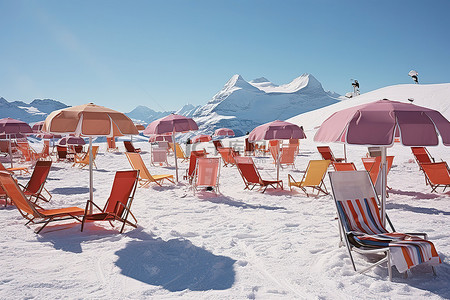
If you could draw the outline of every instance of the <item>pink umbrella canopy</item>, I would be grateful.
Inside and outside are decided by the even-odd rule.
[[[214,136],[234,136],[235,134],[233,130],[228,128],[220,128],[216,130],[215,131]]]
[[[36,133],[36,137],[42,139],[55,139],[60,138],[63,136],[56,134],[54,134],[42,132],[37,134]]]
[[[13,134],[17,134],[21,133],[22,134],[31,133],[33,132],[30,126],[26,123],[22,121],[10,118],[2,118],[4,119],[0,119],[0,134],[6,134],[8,135]]]
[[[143,133],[145,135],[159,134],[174,133],[186,132],[194,130],[198,130],[198,127],[196,123],[193,119],[183,116],[175,114],[172,114],[167,116],[160,119],[154,121],[147,126]]]
[[[383,99],[381,100],[357,106],[336,112],[323,122],[316,134],[313,140],[324,142],[341,142],[349,144],[384,146],[391,146],[394,142],[396,136],[404,146],[431,146],[439,144],[438,133],[441,137],[444,145],[450,146],[450,122],[437,111],[412,104]]]
[[[41,122],[36,122],[32,127],[32,131],[35,133],[40,133],[42,130],[42,126],[43,128],[44,121],[39,121]]]
[[[64,137],[59,140],[58,140],[57,144],[61,146],[72,145],[85,145],[86,143],[84,139],[80,137],[70,136],[69,136]]]
[[[173,135],[150,135],[149,140],[150,143],[153,143],[159,141],[164,141],[171,142],[173,141],[172,136]]]
[[[295,124],[283,121],[277,120],[259,126],[252,130],[247,139],[251,142],[265,140],[275,140],[298,139],[305,139],[306,136],[302,128]]]
[[[210,135],[200,134],[202,135],[198,135],[192,138],[191,142],[193,143],[208,142],[212,140],[212,139]]]

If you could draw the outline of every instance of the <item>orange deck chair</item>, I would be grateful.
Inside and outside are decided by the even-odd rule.
[[[196,166],[197,166],[197,159],[206,157],[206,153],[207,152],[199,150],[201,151],[191,151],[190,156],[189,163],[189,167],[186,171],[186,176],[185,174],[184,179],[188,180],[190,184],[191,183],[192,183],[193,178],[194,178]]]
[[[221,140],[213,140],[213,144],[216,150],[217,153],[218,151],[219,148],[223,148],[223,144],[222,144]]]
[[[344,162],[335,162],[334,165],[334,169],[337,171],[355,171],[357,170],[356,167],[353,162],[346,163]]]
[[[123,141],[123,143],[126,149],[126,152],[139,153],[141,152],[141,149],[139,148],[135,148],[133,145],[131,141]]]
[[[443,187],[443,193],[447,187],[450,187],[450,171],[448,166],[446,162],[438,162],[436,163],[422,163],[421,168],[425,175],[426,179],[428,183],[432,188],[431,192],[435,192],[438,187]]]
[[[411,147],[412,152],[419,167],[421,170],[421,164],[424,163],[433,163],[435,162],[434,158],[433,158],[425,147]]]
[[[30,174],[28,167],[21,167],[5,168],[3,164],[0,161],[0,171],[6,171],[10,173],[19,172],[21,176],[23,171],[25,173],[27,174]]]
[[[181,162],[186,161],[189,159],[186,155],[182,148],[181,147],[179,143],[175,143],[176,151],[176,157],[182,160],[183,161]]]
[[[114,228],[113,221],[117,221],[122,222],[122,226],[120,230],[121,234],[127,224],[137,229],[137,220],[130,210],[132,202],[134,198],[136,188],[139,176],[139,170],[132,170],[130,171],[118,171],[116,172],[109,198],[107,200],[103,209],[90,200],[87,202],[84,216],[82,220],[81,231],[83,231],[86,221],[108,221]],[[95,206],[99,212],[92,213],[88,213],[90,205]],[[128,220],[129,215],[133,218],[134,222]]]
[[[107,137],[107,151],[110,152],[115,152],[119,150],[116,144],[116,142],[115,137]]]
[[[341,162],[345,160],[344,158],[335,158],[329,146],[317,146],[317,148],[319,152],[324,160],[330,160],[332,164],[335,162]]]
[[[28,220],[27,225],[30,223],[39,224],[45,224],[35,233],[39,233],[51,222],[72,219],[82,222],[80,218],[84,213],[84,209],[77,207],[71,207],[55,209],[45,209],[34,203],[33,203],[27,198],[14,179],[8,172],[0,171],[0,184],[5,191],[7,195],[15,205],[23,217]]]
[[[236,155],[235,151],[230,147],[221,147],[223,148],[218,148],[218,151],[221,156],[225,167],[229,166],[227,165],[233,166],[235,165],[235,161]]]
[[[72,166],[76,166],[78,164],[79,167],[82,168],[89,166],[89,150],[81,157],[80,157],[76,155],[74,158],[74,162]],[[99,147],[100,146],[92,146],[92,162],[94,167],[97,168],[95,162],[96,157],[98,153]]]
[[[307,168],[300,182],[295,180],[292,175],[288,174],[288,182],[291,192],[293,186],[300,188],[309,198],[306,188],[308,187],[312,188],[313,192],[317,189],[317,196],[321,192],[327,195],[329,194],[327,190],[323,180],[326,174],[328,168],[331,162],[330,160],[311,160],[308,164]]]
[[[46,156],[45,152],[38,153],[29,145],[28,141],[18,141],[17,144],[19,150],[21,151],[23,160],[26,161],[36,161],[39,159],[47,157],[48,155]],[[45,150],[45,146],[44,144],[44,149],[42,150]]]
[[[263,180],[260,175],[256,167],[252,158],[250,157],[236,157],[235,159],[237,167],[242,178],[244,182],[245,186],[244,190],[246,189],[253,190],[257,186],[259,186],[259,190],[263,189],[262,193],[264,193],[269,186],[273,187],[275,189],[279,188],[283,189],[283,184],[282,180]]]
[[[32,174],[28,182],[25,186],[19,184],[23,189],[24,194],[25,194],[31,202],[32,198],[35,204],[39,199],[44,201],[49,202],[52,196],[48,190],[44,186],[50,170],[53,161],[46,161],[40,160],[37,161]],[[41,194],[44,190],[47,194],[47,197]]]
[[[219,192],[219,187],[220,165],[220,158],[210,158],[202,157],[197,159],[197,165],[195,169],[195,175],[193,181],[193,185],[192,185],[194,193],[198,190],[199,187],[209,187],[213,189],[216,194]]]
[[[381,155],[376,157],[362,158],[362,161],[365,168],[367,172],[368,172],[372,182],[378,194],[380,194],[381,190],[381,180],[380,176],[381,164]],[[388,173],[389,173],[393,163],[394,156],[386,156]],[[390,189],[390,187],[387,188]]]
[[[294,164],[297,153],[297,146],[295,145],[286,145],[288,146],[284,146],[281,148],[280,159],[280,167],[287,166],[291,165],[289,166],[295,167],[295,164]]]
[[[141,155],[138,153],[126,152],[126,155],[130,164],[134,170],[139,170],[139,181],[140,187],[146,187],[153,182],[160,186],[162,182],[166,179],[171,182],[174,183],[173,175],[165,174],[167,175],[151,175],[143,161]]]

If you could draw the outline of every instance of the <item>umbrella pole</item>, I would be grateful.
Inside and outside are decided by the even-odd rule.
[[[176,173],[176,181],[178,184],[178,174],[177,157],[177,150],[175,136],[175,132],[172,132],[172,137],[174,148],[175,163]]]
[[[280,148],[281,144],[279,140],[278,144],[277,155],[277,181],[279,180],[279,176],[280,162],[281,146]]]
[[[344,150],[344,158],[345,162],[347,162],[346,149],[346,144],[345,143],[343,144]]]
[[[89,140],[89,186],[89,198],[91,202],[90,201],[89,210],[89,214],[92,214],[93,210],[93,170],[92,151],[92,138],[90,135]]]
[[[386,200],[387,174],[386,153],[386,147],[382,145],[381,150],[381,217],[383,226],[387,225],[386,224]]]
[[[9,150],[10,160],[11,168],[13,168],[13,161],[12,152],[12,148],[11,135],[9,135]]]

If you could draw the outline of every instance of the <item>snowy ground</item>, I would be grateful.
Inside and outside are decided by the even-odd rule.
[[[450,192],[431,193],[408,148],[397,145],[387,151],[389,155],[395,155],[394,164],[388,177],[388,184],[392,188],[386,209],[399,232],[427,232],[434,243],[443,262],[437,269],[438,276],[434,278],[428,267],[418,268],[406,279],[395,271],[393,282],[388,280],[386,267],[378,267],[363,276],[354,272],[346,249],[338,247],[338,230],[334,203],[331,196],[307,197],[298,191],[281,190],[269,190],[264,194],[254,191],[244,191],[242,179],[235,167],[222,167],[220,175],[220,195],[202,191],[194,196],[185,180],[175,185],[167,183],[162,187],[153,186],[145,189],[138,189],[132,208],[139,222],[137,230],[127,226],[126,233],[122,234],[104,222],[90,223],[84,232],[80,232],[80,223],[53,223],[38,235],[24,225],[25,221],[13,206],[0,209],[0,223],[4,225],[0,240],[2,256],[0,260],[0,299],[41,299],[64,298],[93,299],[123,299],[172,298],[179,296],[191,299],[370,299],[381,298],[404,299],[450,299],[450,211],[449,206]],[[54,197],[47,207],[84,206],[88,196],[88,170],[73,168],[69,163],[53,163],[46,186]],[[124,153],[105,153],[106,144],[101,144],[97,162],[98,169],[94,171],[95,201],[102,205],[109,193],[115,171],[131,169]],[[295,169],[285,168],[280,172],[286,186],[288,173],[300,179],[310,159],[320,159],[315,142],[301,140],[301,154],[296,158]],[[150,167],[150,143],[139,142],[134,145],[145,150],[143,157],[152,174],[175,174],[174,167]],[[263,178],[274,178],[276,173],[271,159],[260,157],[255,159]],[[365,156],[367,148],[348,146],[348,158],[362,170],[361,157]],[[434,158],[450,161],[450,151],[445,147],[429,147]],[[355,255],[358,266],[369,265],[366,257]],[[342,145],[330,145],[337,156],[343,156]],[[27,183],[28,176],[18,176],[21,183]],[[189,164],[181,163],[182,175]],[[330,189],[328,178],[325,185]],[[173,156],[168,161],[173,165]]]

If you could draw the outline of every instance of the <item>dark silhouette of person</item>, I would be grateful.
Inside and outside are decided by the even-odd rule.
[[[352,85],[356,90],[356,88],[359,89],[360,85],[359,87],[359,83],[358,80],[355,80],[352,84]]]
[[[413,75],[411,76],[415,83],[418,84],[419,83],[418,80],[418,76],[417,75]]]

